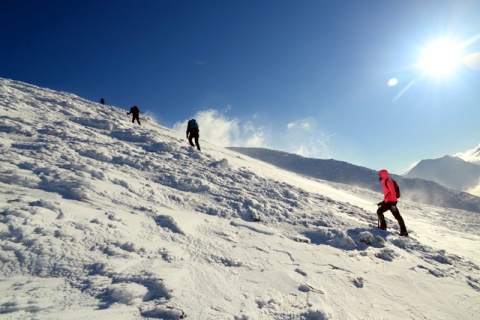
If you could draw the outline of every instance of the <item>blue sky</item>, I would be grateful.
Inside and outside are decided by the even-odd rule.
[[[72,93],[93,101],[105,97],[107,104],[128,109],[134,104],[162,125],[183,130],[187,118],[199,118],[202,139],[224,146],[254,146],[271,148],[318,158],[332,158],[376,169],[386,168],[399,175],[417,161],[466,151],[480,144],[480,74],[478,56],[480,52],[480,1],[372,0],[368,1],[278,0],[261,1],[239,0],[201,1],[164,0],[122,1],[2,1],[0,8],[1,43],[0,58],[0,76]],[[449,74],[440,75],[419,66],[423,50],[439,39],[449,39],[462,45],[459,55],[471,57],[470,63],[454,66]]]

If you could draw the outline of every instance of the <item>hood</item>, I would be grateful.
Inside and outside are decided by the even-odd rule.
[[[383,181],[389,178],[389,174],[387,170],[384,169],[379,171],[379,175],[382,179],[382,181]]]

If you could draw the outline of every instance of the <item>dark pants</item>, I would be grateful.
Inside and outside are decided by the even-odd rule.
[[[199,133],[190,133],[189,136],[189,142],[192,147],[195,147],[196,144],[197,149],[200,151],[199,138]],[[193,141],[194,138],[195,140],[195,145],[194,145],[192,139]]]
[[[136,119],[138,123],[140,126],[139,114],[132,113],[132,123],[136,122],[135,121]]]
[[[396,205],[398,203],[396,202],[386,202],[388,203],[384,203],[378,208],[377,213],[379,222],[379,226],[377,226],[381,229],[386,230],[386,223],[384,215],[384,212],[390,210],[395,218],[398,222],[400,229],[400,233],[406,233],[407,231],[405,226],[404,221]]]

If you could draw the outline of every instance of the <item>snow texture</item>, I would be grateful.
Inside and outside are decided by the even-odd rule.
[[[480,312],[480,257],[478,253],[480,236],[479,213],[402,200],[398,205],[412,237],[398,237],[396,220],[387,212],[388,232],[376,229],[376,203],[382,199],[378,192],[350,185],[325,181],[299,175],[204,141],[201,153],[188,145],[181,132],[171,131],[142,116],[142,125],[132,124],[125,110],[88,101],[69,93],[58,92],[28,84],[0,78],[0,318],[7,319],[226,319],[239,320],[284,319],[477,319]]]
[[[480,200],[479,193],[474,192],[475,186],[480,189],[480,166],[472,163],[468,163],[459,159],[453,161],[454,158],[447,156],[441,159],[452,159],[452,161],[440,161],[436,160],[419,162],[426,163],[427,170],[418,169],[418,165],[409,172],[403,176],[391,175],[398,183],[401,189],[402,199],[451,208],[472,211],[480,213]],[[230,149],[260,160],[270,163],[280,168],[293,172],[318,179],[352,185],[375,191],[379,190],[378,179],[378,171],[332,159],[321,159],[307,158],[297,155],[279,151],[260,148],[230,147]]]

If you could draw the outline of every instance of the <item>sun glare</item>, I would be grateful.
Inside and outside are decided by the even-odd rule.
[[[423,49],[419,66],[428,74],[436,76],[444,76],[452,74],[462,62],[462,48],[460,44],[448,39],[441,39],[430,44]]]
[[[467,55],[463,58],[463,63],[469,68],[476,71],[480,71],[480,53],[476,52],[477,53],[471,53]]]

